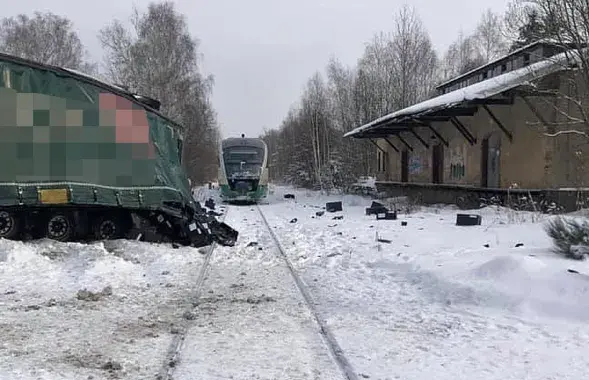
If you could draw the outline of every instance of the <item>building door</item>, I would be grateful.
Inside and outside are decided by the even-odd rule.
[[[500,158],[501,138],[499,134],[494,133],[482,140],[481,163],[481,183],[482,187],[493,188],[500,188]]]
[[[443,145],[439,144],[433,146],[432,157],[432,182],[438,184],[444,183],[443,182],[444,155]]]
[[[401,154],[401,182],[408,182],[409,162],[409,154],[408,150],[403,150]]]

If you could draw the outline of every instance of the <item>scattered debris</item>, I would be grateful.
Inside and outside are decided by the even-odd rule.
[[[397,219],[397,215],[396,211],[387,211],[383,213],[377,213],[376,215],[376,219],[379,220],[395,220]]]
[[[343,216],[335,216],[331,219],[336,220],[343,220]]]
[[[343,210],[341,201],[336,201],[338,202],[327,202],[325,208],[327,212],[334,212],[341,211]]]
[[[482,219],[481,215],[475,214],[457,214],[456,223],[457,226],[470,226],[481,225]]]
[[[580,274],[579,273],[579,272],[575,270],[571,269],[567,269],[567,272],[572,273]]]
[[[489,248],[490,246],[490,244],[486,243],[488,244],[484,244],[484,247]]]
[[[292,218],[294,219],[290,220],[290,223],[295,223],[299,220],[296,218]]]
[[[314,214],[319,217],[324,215],[325,212],[323,211],[318,211]]]
[[[111,286],[107,286],[100,292],[93,292],[85,289],[81,290],[78,291],[76,296],[78,300],[95,302],[100,300],[104,297],[109,296],[113,294]]]
[[[187,311],[184,312],[183,315],[182,315],[184,319],[189,320],[191,321],[196,319],[196,313],[187,310]]]
[[[109,360],[101,366],[101,369],[107,371],[118,371],[122,370],[122,365],[119,363],[112,360]]]
[[[372,215],[380,213],[385,213],[389,211],[387,207],[385,207],[382,203],[374,201],[373,201],[370,207],[366,208],[366,215]]]
[[[326,256],[330,258],[332,257],[339,256],[343,255],[342,254],[341,252],[333,252],[335,253],[331,253]]]
[[[392,241],[387,239],[378,238],[377,241],[381,243],[388,243],[388,244],[392,243]]]
[[[250,242],[245,246],[248,247],[257,246],[258,244],[258,242],[254,241]]]
[[[525,245],[522,243],[518,243],[514,246],[517,248],[517,247],[521,247]]]
[[[407,221],[402,221],[401,224],[401,226],[407,226]]]
[[[295,199],[295,195],[293,194],[287,193],[289,194],[284,194],[284,199]]]
[[[205,204],[205,208],[206,207],[213,210],[215,209],[215,203],[213,199],[211,198],[210,198],[206,200],[204,204]]]

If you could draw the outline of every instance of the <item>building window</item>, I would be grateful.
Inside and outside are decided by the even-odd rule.
[[[487,73],[486,71],[482,73],[482,79],[484,80],[488,78],[488,71]]]
[[[501,65],[501,72],[503,73],[507,71],[507,63],[505,63]]]
[[[526,66],[530,64],[530,53],[525,53],[523,56],[523,65]]]

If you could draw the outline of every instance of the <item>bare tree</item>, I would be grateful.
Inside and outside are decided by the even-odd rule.
[[[83,45],[73,27],[71,20],[49,12],[44,13],[36,12],[32,18],[24,14],[20,14],[15,17],[5,18],[0,22],[0,51],[23,58],[46,64],[80,70],[90,74],[96,72],[96,66],[85,62],[84,57],[85,53]]]
[[[424,26],[413,8],[407,6],[402,8],[395,19],[392,31],[379,33],[367,44],[363,55],[354,69],[346,67],[333,58],[327,66],[327,84],[317,73],[310,79],[297,107],[290,111],[277,131],[269,131],[263,136],[269,144],[274,180],[281,178],[298,185],[326,189],[345,186],[356,180],[360,175],[375,175],[376,151],[369,141],[353,141],[343,138],[343,134],[356,126],[425,98],[429,95],[437,61],[436,55]]]
[[[395,19],[395,26],[390,43],[390,48],[393,58],[394,78],[393,87],[388,89],[396,94],[394,102],[395,108],[403,108],[427,97],[431,89],[437,63],[437,57],[428,34],[414,8],[404,5]]]
[[[487,62],[489,62],[497,58],[506,54],[508,50],[508,45],[505,37],[502,30],[504,30],[502,17],[494,12],[490,9],[487,9],[483,14],[477,26],[474,34],[474,38],[479,55]]]
[[[486,61],[479,51],[477,46],[477,42],[474,36],[466,35],[462,32],[458,36],[457,40],[450,45],[443,59],[443,73],[444,79],[449,79],[472,70],[486,63]]]
[[[551,132],[546,134],[553,136],[570,133],[589,137],[589,113],[587,107],[589,99],[589,56],[588,52],[589,34],[589,3],[585,0],[520,0],[522,4],[541,21],[540,31],[544,38],[548,38],[554,43],[561,46],[566,52],[567,61],[562,63],[565,70],[561,73],[561,87],[550,89],[538,89],[540,93],[549,93],[556,95],[557,101],[546,101],[546,104],[552,106],[558,115],[557,121],[549,125],[547,129]],[[574,68],[571,69],[570,63],[574,63]]]
[[[106,51],[105,65],[108,75],[116,82],[126,86],[133,91],[158,99],[162,104],[162,112],[181,123],[185,129],[185,153],[184,160],[191,179],[196,183],[214,178],[218,166],[217,153],[219,136],[215,113],[210,102],[210,95],[212,91],[213,78],[203,76],[200,70],[198,56],[198,42],[189,33],[185,17],[176,11],[172,2],[168,2],[150,3],[146,11],[142,13],[135,9],[131,22],[132,29],[126,29],[120,21],[116,20],[101,30],[99,38]]]

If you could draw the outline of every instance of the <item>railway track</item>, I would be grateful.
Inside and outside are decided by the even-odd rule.
[[[187,323],[176,333],[166,353],[166,356],[164,362],[157,375],[157,380],[172,380],[173,378],[174,371],[179,360],[182,352],[184,342],[190,329],[191,325]],[[211,259],[218,245],[215,241],[211,246],[207,248],[203,265],[201,267],[197,277],[195,288],[190,305],[185,312],[191,312],[195,306],[193,306],[201,297],[203,285],[210,267]],[[224,222],[229,211],[227,206],[222,217],[219,221]]]
[[[358,380],[358,376],[341,348],[334,335],[329,328],[316,309],[315,304],[304,282],[298,274],[295,269],[284,250],[280,241],[269,224],[260,206],[258,204],[257,209],[262,219],[265,226],[271,235],[281,259],[284,261],[300,293],[303,297],[307,307],[313,316],[319,328],[319,333],[325,342],[338,366],[347,380]]]
[[[292,347],[291,360],[306,369],[309,365],[321,368],[327,366],[332,370],[324,369],[322,374],[315,374],[314,378],[358,380],[358,376],[329,328],[319,314],[308,289],[294,268],[283,248],[280,241],[269,224],[260,206],[256,206],[255,210],[245,205],[241,210],[251,210],[249,215],[255,216],[260,221],[251,221],[249,227],[257,231],[254,235],[272,245],[267,249],[276,265],[271,269],[273,278],[270,284],[260,282],[260,278],[269,278],[261,267],[253,269],[258,273],[245,296],[253,297],[255,292],[283,287],[291,290],[281,292],[283,304],[273,306],[282,309],[292,309],[296,304],[300,310],[294,311],[298,319],[289,324],[289,317],[282,318],[269,315],[262,309],[245,311],[235,299],[229,300],[230,293],[225,298],[225,315],[220,308],[217,315],[201,314],[196,322],[202,325],[206,324],[205,318],[211,318],[216,326],[226,327],[223,334],[227,336],[226,340],[220,343],[208,340],[215,333],[199,332],[187,340],[191,330],[195,325],[188,323],[174,338],[168,349],[165,361],[158,375],[157,380],[185,379],[182,373],[199,373],[199,377],[204,379],[209,378],[204,374],[223,365],[223,354],[219,355],[219,349],[229,358],[234,354],[243,355],[251,343],[241,339],[245,329],[255,330],[260,328],[254,325],[242,327],[235,338],[235,332],[230,330],[238,319],[241,323],[248,318],[254,323],[260,320],[263,325],[266,318],[274,324],[270,328],[281,332],[274,338],[279,341],[284,338],[279,334],[288,335],[294,324],[298,330],[295,335],[303,333],[309,335],[300,343],[309,347]],[[233,276],[227,274],[228,267],[210,268],[216,245],[209,248],[197,278],[195,294],[188,311],[194,310],[194,302],[213,305],[212,300],[201,298],[204,288],[215,282],[215,271],[217,271],[217,288],[232,288],[231,284],[226,281]],[[269,341],[260,341],[255,336],[256,344],[263,345],[259,348],[271,357],[273,350],[284,352],[284,348]],[[305,358],[297,358],[297,352],[302,352],[301,356],[312,355],[311,364],[304,364]],[[213,378],[230,378],[228,372],[221,375],[217,372]],[[284,281],[286,275],[290,275],[296,287],[288,281]],[[272,363],[277,364],[270,358],[262,358],[258,360]],[[283,368],[293,364],[286,362],[275,368]],[[192,345],[186,341],[199,342]],[[253,357],[253,361],[257,362],[259,357]],[[190,351],[201,351],[198,355]],[[224,220],[229,210],[222,216]],[[260,362],[261,367],[268,366]],[[178,369],[179,365],[186,368]],[[215,364],[216,359],[221,363]],[[308,313],[313,320],[309,320]]]

